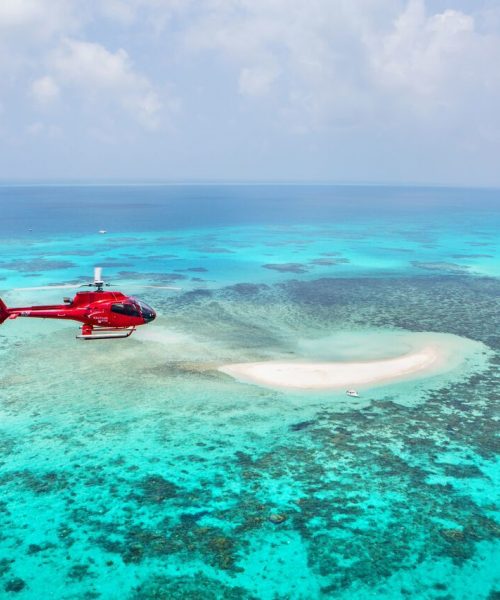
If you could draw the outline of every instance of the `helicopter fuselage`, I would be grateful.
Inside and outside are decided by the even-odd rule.
[[[82,330],[83,336],[89,339],[94,329],[127,330],[133,331],[135,327],[148,323],[155,319],[156,313],[151,307],[142,301],[132,296],[127,296],[117,291],[83,291],[77,293],[72,300],[65,300],[65,304],[57,305],[41,305],[37,306],[4,308],[5,318],[15,319],[19,317],[75,320],[83,324]],[[101,335],[99,339],[107,336]]]

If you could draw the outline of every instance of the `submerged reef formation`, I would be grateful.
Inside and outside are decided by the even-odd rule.
[[[383,279],[325,279],[267,285],[242,282],[222,289],[190,291],[155,303],[164,316],[157,327],[121,346],[90,345],[74,347],[59,344],[60,338],[43,338],[43,352],[29,340],[3,356],[0,395],[3,419],[0,440],[1,529],[0,588],[5,597],[39,598],[42,592],[60,598],[197,599],[302,600],[336,598],[492,600],[498,592],[495,555],[499,546],[498,506],[494,503],[497,476],[495,464],[500,355],[500,281],[493,279],[451,275]],[[300,397],[235,382],[215,370],[216,363],[236,357],[242,361],[297,354],[297,338],[323,336],[325,331],[384,328],[451,333],[485,343],[491,351],[482,371],[425,387],[397,383],[359,400],[336,395]],[[23,373],[17,369],[22,352]]]

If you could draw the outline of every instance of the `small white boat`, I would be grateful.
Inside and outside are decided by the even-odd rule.
[[[99,234],[106,234],[107,232],[108,231],[104,229],[100,229],[102,230],[99,230]]]
[[[354,389],[350,389],[345,391],[348,396],[355,397],[359,397],[359,393],[355,390]]]

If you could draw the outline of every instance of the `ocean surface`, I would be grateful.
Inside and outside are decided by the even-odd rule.
[[[500,594],[498,415],[500,396],[500,190],[439,188],[263,185],[5,185],[0,186],[0,296],[10,306],[58,303],[72,291],[16,289],[91,280],[96,264],[116,289],[142,297],[156,309],[159,317],[126,340],[79,342],[77,323],[20,318],[0,325],[0,598],[39,599],[359,600],[499,600]],[[371,360],[405,351],[395,341],[410,332],[440,332],[474,341],[481,350],[447,374],[367,388],[355,399],[343,393],[276,391],[239,382],[216,370],[222,364],[272,359]],[[180,286],[179,292],[144,286]]]

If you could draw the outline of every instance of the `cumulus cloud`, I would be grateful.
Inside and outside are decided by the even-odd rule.
[[[245,0],[234,0],[230,2],[206,2],[204,10],[185,31],[184,44],[192,51],[214,52],[238,68],[238,89],[242,94],[258,96],[272,95],[277,99],[276,108],[284,119],[292,122],[293,128],[306,131],[312,128],[324,127],[328,120],[341,118],[355,106],[363,105],[367,81],[367,63],[364,43],[365,29],[369,27],[374,4],[378,9],[389,3],[384,0],[369,0],[364,2],[340,0],[334,4],[326,0],[312,0],[306,4],[298,0],[256,0],[252,2]]]
[[[31,137],[44,136],[50,139],[58,139],[62,137],[62,133],[61,129],[57,126],[52,124],[47,124],[40,121],[35,121],[37,122],[32,123],[26,127],[26,131]]]
[[[87,26],[103,14],[103,3],[78,0],[13,0],[0,3],[0,74],[4,80],[4,94],[23,85],[38,106],[47,106],[59,97],[66,98],[67,91],[71,92],[71,107],[73,111],[79,108],[74,99],[80,97],[88,107],[92,105],[96,116],[110,110],[116,117],[116,108],[122,109],[122,114],[131,116],[147,129],[158,128],[163,105],[158,92],[153,83],[136,68],[126,50],[111,51],[103,44],[76,38],[73,34],[82,34]],[[115,19],[133,21],[135,5],[127,12],[127,3],[117,1],[105,3]]]
[[[452,71],[456,73],[457,63],[466,58],[477,35],[474,31],[474,18],[457,11],[449,10],[439,14],[427,16],[423,0],[411,0],[406,9],[396,21],[391,32],[376,39],[372,38],[372,43],[368,46],[371,50],[371,65],[378,80],[384,85],[404,87],[421,96],[434,96]]]
[[[131,113],[146,127],[155,128],[158,124],[159,115],[162,104],[150,81],[135,70],[128,54],[124,49],[120,49],[113,53],[102,45],[97,43],[88,42],[67,38],[52,55],[49,63],[54,75],[61,86],[72,87],[79,91],[84,98],[94,102],[103,101],[119,106]]]
[[[129,25],[135,21],[137,17],[137,8],[130,2],[125,2],[122,0],[107,0],[101,3],[99,10],[103,16],[111,20],[116,21],[122,24]]]
[[[76,5],[69,0],[3,0],[0,4],[0,44],[8,44],[11,54],[35,47],[48,41],[60,33],[69,33],[76,30],[83,24],[85,11],[81,11],[77,16]]]
[[[234,91],[243,96],[273,99],[275,112],[282,117],[283,124],[302,131],[319,130],[330,124],[389,118],[394,113],[409,111],[421,116],[446,106],[457,108],[461,98],[475,87],[498,89],[498,74],[495,66],[500,60],[500,36],[483,25],[492,8],[484,8],[475,15],[454,9],[431,11],[425,0],[311,0],[219,0],[114,0],[104,3],[61,0],[19,0],[0,4],[0,31],[15,31],[21,37],[51,39],[50,58],[45,58],[44,73],[38,73],[32,92],[39,102],[46,102],[70,86],[87,98],[109,102],[115,93],[115,103],[147,127],[154,128],[168,98],[161,98],[155,82],[141,73],[124,49],[112,51],[102,41],[90,41],[83,35],[67,35],[72,31],[84,32],[86,24],[105,18],[123,27],[153,32],[161,37],[159,50],[175,52],[179,61],[195,55],[226,61],[236,68]],[[175,29],[168,28],[175,21]]]
[[[333,3],[328,0],[312,0],[306,4],[300,0],[233,0],[229,2],[209,1],[202,3],[205,9],[186,29],[184,37],[186,46],[195,51],[214,51],[238,68],[237,86],[240,93],[259,96],[278,91],[281,95],[281,114],[318,129],[330,122],[369,118],[387,111],[388,104],[419,113],[460,102],[460,92],[476,86],[498,85],[497,65],[500,61],[500,37],[479,30],[473,15],[452,9],[430,13],[424,0],[343,0]],[[276,72],[284,74],[277,79]]]
[[[245,67],[241,69],[239,77],[239,92],[244,95],[255,96],[261,96],[267,94],[270,90],[277,76],[277,70],[271,66],[265,67],[260,66],[256,67]]]
[[[55,38],[62,33],[69,34],[79,28],[79,21],[72,12],[72,8],[67,0],[2,0],[0,4],[0,76],[4,81],[4,90],[7,85],[18,81],[42,60],[47,46],[51,44]],[[29,76],[33,80],[33,73]]]
[[[198,3],[193,0],[106,0],[106,2],[95,1],[94,8],[97,15],[103,16],[108,19],[129,27],[135,24],[141,23],[146,24],[155,35],[159,35],[166,30],[173,19],[183,15],[187,14],[192,6],[198,7]]]
[[[418,154],[416,138],[433,148],[446,135],[468,152],[477,152],[487,143],[489,158],[500,141],[500,69],[500,11],[493,0],[458,0],[447,4],[440,0],[231,0],[0,0],[0,98],[6,114],[18,111],[19,119],[2,119],[5,124],[23,122],[19,129],[26,132],[26,123],[38,122],[40,111],[21,116],[23,99],[32,111],[57,101],[58,112],[45,110],[62,127],[88,133],[98,130],[109,140],[138,134],[139,130],[129,126],[139,122],[145,130],[156,130],[178,112],[175,131],[186,140],[205,128],[216,130],[221,148],[232,143],[241,127],[251,144],[253,131],[265,132],[255,143],[288,145],[290,132],[310,137],[309,148],[344,147],[344,141],[367,148],[366,139],[378,148],[381,139],[390,147],[412,145]],[[199,133],[199,152],[211,136]],[[172,90],[189,110],[182,114]],[[41,127],[40,138],[48,131]]]
[[[39,104],[44,105],[51,103],[59,97],[60,90],[59,87],[52,77],[48,76],[45,76],[35,80],[32,84],[31,91],[33,96]]]

